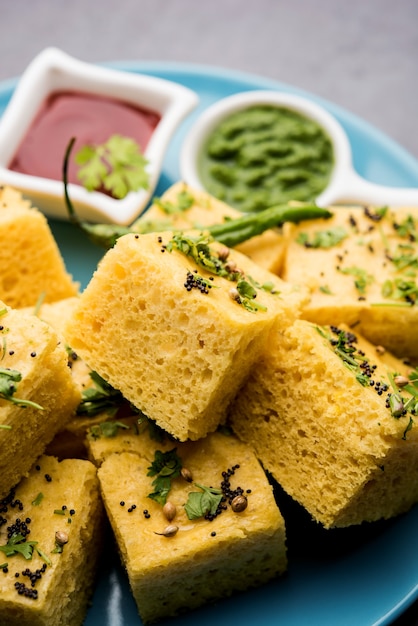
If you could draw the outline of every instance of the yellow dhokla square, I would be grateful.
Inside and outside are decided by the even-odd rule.
[[[291,233],[281,276],[286,280],[309,287],[312,299],[301,314],[305,318],[319,324],[348,324],[376,345],[382,345],[401,358],[407,357],[418,364],[418,208],[392,209],[387,208],[380,209],[339,207],[335,209],[334,218],[327,220],[315,220],[298,226],[288,225],[287,232]]]
[[[16,484],[29,470],[36,458],[41,454],[57,432],[68,422],[81,399],[80,392],[73,380],[68,364],[67,353],[64,345],[52,327],[31,315],[26,314],[18,310],[13,310],[3,305],[0,309],[1,366],[0,379],[2,384],[0,402],[0,497],[5,495],[12,485]]]
[[[87,454],[84,441],[88,430],[91,426],[113,418],[120,412],[126,415],[127,403],[117,390],[109,389],[101,384],[100,377],[97,381],[95,375],[79,356],[67,345],[68,362],[75,385],[79,388],[81,394],[80,403],[71,418],[57,434],[47,447],[45,452],[61,459],[66,458],[86,458]],[[19,310],[35,316],[49,324],[62,336],[64,328],[78,302],[78,297],[75,296],[51,303],[43,303],[36,307],[29,307]]]
[[[230,435],[214,433],[199,441],[176,444],[169,440],[158,443],[147,434],[120,429],[116,437],[89,440],[91,454],[101,465],[98,472],[104,504],[116,538],[140,615],[145,624],[190,610],[238,591],[261,585],[286,570],[285,525],[265,475],[251,448]],[[175,468],[174,476],[170,478],[166,502],[148,497],[152,493],[162,496],[154,480],[168,475],[167,468]],[[226,497],[220,505],[211,503],[213,516],[200,497],[209,486],[218,494],[214,498]],[[153,463],[158,468],[158,475],[149,475]],[[240,502],[242,511],[234,511]]]
[[[78,286],[67,272],[62,258],[45,216],[36,209],[30,207],[18,192],[8,187],[1,187],[0,192],[0,229],[2,244],[0,250],[0,299],[10,306],[17,308],[35,305],[42,295],[49,302],[76,295]]]
[[[154,231],[172,230],[198,229],[215,224],[221,224],[227,220],[241,217],[242,213],[205,192],[195,190],[181,181],[168,189],[159,200],[155,200],[151,207],[134,223],[133,230],[137,229],[141,233],[145,227]],[[262,234],[251,238],[235,247],[238,251],[246,255],[256,263],[275,274],[278,274],[281,268],[285,247],[285,238],[279,229],[269,229]]]
[[[418,370],[408,372],[402,362],[389,354],[383,354],[368,342],[344,329],[319,327],[306,321],[297,320],[294,325],[276,336],[263,359],[254,370],[232,406],[230,426],[241,439],[252,443],[263,465],[292,497],[305,507],[313,518],[327,527],[342,527],[394,516],[407,510],[418,500],[418,422],[417,418]]]
[[[286,326],[295,318],[303,296],[291,286],[242,255],[223,246],[208,244],[206,238],[192,238],[166,232],[158,234],[136,235],[132,234],[119,238],[115,246],[105,254],[67,325],[66,340],[85,362],[136,407],[179,440],[197,439],[216,429],[225,416],[226,408],[264,348],[273,325]]]
[[[68,460],[59,463],[54,457],[42,456],[25,479],[2,501],[2,525],[0,529],[0,562],[3,571],[0,576],[0,626],[56,626],[61,623],[70,626],[82,626],[93,588],[97,559],[101,544],[102,507],[99,491],[96,468],[90,461]]]

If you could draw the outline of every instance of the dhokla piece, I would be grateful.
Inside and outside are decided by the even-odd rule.
[[[342,527],[389,518],[408,510],[418,499],[418,370],[409,372],[401,361],[375,347],[347,329],[319,327],[304,320],[297,320],[293,326],[276,335],[263,359],[254,370],[232,406],[229,424],[243,441],[251,442],[263,465],[292,497],[308,510],[312,517],[326,527]]]
[[[76,353],[67,345],[68,364],[71,369],[73,379],[81,394],[79,405],[71,418],[57,434],[47,447],[45,452],[61,459],[66,458],[86,458],[87,453],[84,442],[88,429],[93,425],[114,417],[115,413],[126,404],[115,389],[110,391],[94,383],[91,370]],[[63,337],[63,331],[66,323],[78,301],[78,297],[74,296],[51,303],[40,303],[35,307],[28,307],[19,309],[27,314],[34,315],[48,324]]]
[[[132,228],[142,232],[145,227],[156,231],[167,230],[173,230],[198,229],[215,224],[220,224],[229,219],[235,219],[242,216],[241,212],[218,200],[206,192],[196,190],[182,182],[175,184],[166,191],[160,199],[154,201],[151,207],[134,223]],[[262,234],[254,237],[236,246],[237,250],[246,255],[258,264],[273,273],[278,274],[281,268],[285,247],[285,238],[279,229],[269,229]]]
[[[78,296],[71,296],[51,302],[38,301],[35,306],[19,307],[19,309],[28,314],[36,315],[38,318],[52,326],[57,332],[63,335],[65,325],[73,310],[76,306],[78,301]]]
[[[179,440],[197,439],[215,430],[225,416],[227,407],[266,345],[273,325],[287,326],[297,315],[303,294],[239,253],[207,241],[204,237],[163,232],[159,234],[125,235],[104,256],[71,317],[65,333],[66,340],[88,365],[138,409]]]
[[[0,577],[0,626],[56,626],[61,623],[70,626],[82,626],[93,588],[96,566],[101,544],[101,528],[103,515],[96,469],[90,461],[66,460],[60,463],[54,457],[42,456],[25,479],[1,501],[2,510],[0,532]]]
[[[418,208],[408,208],[392,210],[386,207],[381,209],[338,207],[335,211],[334,218],[327,220],[316,220],[296,226],[288,225],[287,232],[291,233],[281,276],[288,281],[308,287],[311,292],[311,299],[301,316],[318,324],[332,324],[347,323],[376,345],[382,345],[401,358],[408,358],[418,364]]]
[[[10,306],[17,308],[35,305],[41,297],[50,302],[76,295],[78,291],[78,286],[67,272],[64,262],[45,216],[35,208],[30,207],[18,192],[8,187],[1,187],[0,192],[0,229],[2,244],[0,250],[0,299]]]
[[[4,496],[30,469],[36,458],[42,454],[46,446],[60,429],[68,422],[79,403],[81,398],[80,392],[73,380],[68,364],[67,353],[65,347],[52,327],[35,317],[2,305],[0,311],[1,358],[0,431],[0,497]]]
[[[89,441],[92,456],[101,463],[98,473],[104,503],[143,623],[149,623],[190,610],[240,591],[261,585],[284,572],[287,566],[284,520],[275,502],[271,486],[251,448],[229,434],[213,433],[198,441],[176,444],[171,441],[160,444],[143,433],[126,435],[129,431],[121,429],[115,437]],[[164,498],[161,479],[164,475],[170,484]],[[105,447],[99,445],[105,439]]]

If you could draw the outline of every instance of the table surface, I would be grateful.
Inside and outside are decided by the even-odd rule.
[[[257,74],[296,86],[335,103],[366,120],[385,133],[418,159],[418,4],[417,0],[332,0],[301,0],[290,2],[283,0],[216,0],[202,3],[192,0],[19,0],[0,0],[2,33],[0,39],[0,80],[18,77],[35,55],[47,46],[56,46],[83,60],[93,62],[122,61],[162,61],[202,64]],[[399,626],[416,626],[418,622],[418,606],[414,606],[393,624]]]

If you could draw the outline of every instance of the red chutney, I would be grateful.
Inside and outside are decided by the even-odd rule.
[[[157,113],[137,107],[126,102],[99,95],[64,91],[51,94],[43,104],[11,162],[9,168],[17,172],[62,181],[62,169],[65,152],[71,138],[76,137],[73,155],[84,145],[97,145],[105,142],[111,135],[118,134],[135,140],[143,153],[153,132],[161,118]],[[68,178],[70,182],[79,183],[76,173],[78,168],[73,159],[69,165]]]

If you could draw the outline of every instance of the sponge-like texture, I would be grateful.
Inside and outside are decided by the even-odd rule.
[[[2,517],[6,520],[2,528],[11,527],[13,532],[26,536],[19,546],[31,541],[35,542],[31,559],[27,560],[20,554],[9,555],[1,551],[1,563],[7,563],[6,572],[2,572],[0,578],[0,626],[56,626],[60,624],[79,626],[83,623],[93,588],[97,560],[101,544],[102,506],[100,498],[96,469],[91,462],[79,460],[66,460],[60,463],[54,457],[42,456],[25,479],[2,501]],[[61,552],[57,550],[56,532],[62,533],[60,540],[67,540]],[[0,545],[5,545],[9,539],[3,530]],[[34,578],[34,585],[28,570],[33,574],[39,571],[39,576]]]
[[[311,291],[311,299],[301,316],[318,324],[348,324],[374,344],[383,346],[401,358],[407,357],[418,364],[418,284],[417,277],[418,241],[418,208],[380,209],[337,207],[331,220],[316,220],[298,225],[287,225],[286,231],[290,236],[281,276],[286,280],[306,286]]]
[[[125,396],[129,401],[179,440],[197,439],[216,429],[226,414],[226,408],[263,350],[273,325],[286,326],[296,317],[303,296],[292,287],[239,253],[226,250],[229,264],[236,268],[235,274],[256,285],[256,298],[247,298],[247,305],[260,307],[251,311],[238,301],[237,282],[209,272],[197,265],[192,258],[174,249],[170,253],[168,246],[173,240],[173,233],[166,232],[161,234],[129,235],[120,238],[115,246],[106,253],[71,317],[65,332],[66,340],[88,365]],[[224,247],[214,246],[212,253],[218,264]],[[206,281],[208,288],[204,292],[200,281]]]
[[[143,622],[149,623],[190,610],[211,601],[226,597],[237,591],[261,585],[286,570],[285,525],[266,477],[251,448],[230,435],[214,433],[199,441],[175,445],[172,441],[161,446],[144,434],[126,436],[129,431],[120,430],[118,436],[105,440],[112,443],[106,452],[99,441],[90,440],[92,456],[102,463],[98,473],[105,505]],[[177,508],[174,520],[168,521],[164,515],[162,505],[147,496],[154,490],[149,470],[155,451],[165,452],[174,448],[184,467],[191,473],[194,482],[188,482],[180,476],[172,480],[167,500]],[[189,520],[183,505],[187,502],[190,492],[203,492],[198,485],[219,489],[227,479],[231,492],[241,488],[248,501],[247,509],[235,513],[226,499],[223,511],[212,520],[201,517]],[[163,534],[167,526],[175,526],[178,530],[172,537]],[[145,436],[145,444],[140,442]]]
[[[72,377],[68,364],[67,352],[57,333],[51,327],[34,316],[0,305],[1,365],[6,375],[10,371],[19,373],[22,380],[14,382],[16,389],[12,396],[14,402],[4,397],[0,398],[0,497],[5,495],[30,469],[36,458],[44,452],[46,446],[60,429],[69,421],[81,398],[80,392]],[[39,406],[23,406],[15,400],[31,401]]]
[[[388,405],[390,397],[395,393],[391,385],[391,374],[408,374],[402,362],[387,354],[380,358],[374,347],[360,337],[341,348],[337,334],[329,329],[321,330],[307,321],[297,320],[294,325],[276,336],[263,360],[253,372],[232,406],[231,424],[237,435],[245,441],[252,443],[261,462],[291,496],[306,508],[314,518],[326,527],[344,526],[391,517],[408,510],[418,499],[418,422],[411,410],[394,414]],[[411,396],[403,386],[396,392],[404,397],[405,407]],[[330,340],[323,333],[329,334]]]
[[[50,302],[76,295],[78,291],[78,286],[67,272],[62,258],[45,216],[37,210],[28,206],[28,202],[22,199],[20,193],[8,187],[0,187],[0,230],[2,244],[0,248],[0,300],[15,308],[35,305],[41,297]]]

